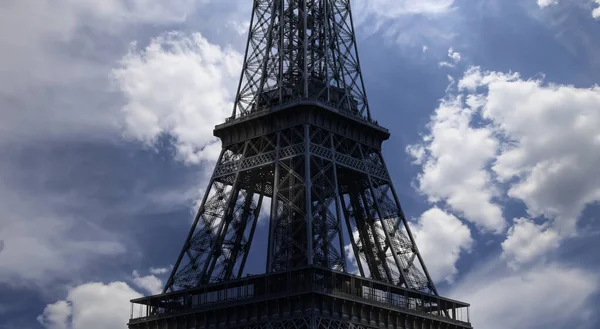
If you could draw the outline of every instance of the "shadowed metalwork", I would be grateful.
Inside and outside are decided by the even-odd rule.
[[[439,296],[415,242],[382,156],[381,145],[389,136],[389,131],[372,119],[360,71],[349,0],[254,0],[246,54],[232,116],[214,129],[214,135],[220,138],[223,146],[192,227],[161,295],[134,300],[143,315],[130,321],[129,328],[208,328],[214,326],[225,328],[374,328],[378,327],[411,328],[471,328],[467,318],[456,315],[469,305]],[[244,276],[261,209],[268,222],[265,276]],[[348,273],[356,265],[356,274]]]
[[[342,111],[366,118],[371,119],[357,52],[349,0],[262,0],[254,2],[245,59],[232,117],[244,116],[254,112],[272,108],[298,98],[321,100]]]

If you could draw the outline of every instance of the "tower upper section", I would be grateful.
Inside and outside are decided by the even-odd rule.
[[[282,107],[289,107],[292,103],[309,100],[347,116],[372,122],[359,62],[350,6],[350,0],[254,0],[246,53],[231,119],[239,118],[256,113],[264,113]]]

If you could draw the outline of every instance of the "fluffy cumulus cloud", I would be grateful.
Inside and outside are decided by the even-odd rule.
[[[157,277],[153,274],[145,276],[141,276],[136,269],[132,274],[135,285],[140,288],[153,295],[162,293],[163,284],[162,280]]]
[[[242,56],[233,50],[212,44],[199,33],[188,35],[172,31],[156,38],[144,50],[138,50],[134,45],[131,50],[121,61],[121,67],[115,69],[113,73],[120,90],[127,99],[127,104],[123,107],[126,134],[130,137],[153,146],[160,137],[168,136],[173,139],[179,158],[189,163],[216,159],[221,146],[212,135],[212,128],[231,114],[234,89],[241,69]]]
[[[559,246],[560,236],[553,228],[549,227],[548,223],[542,224],[537,224],[531,220],[524,218],[519,218],[514,220],[514,225],[509,229],[506,240],[502,242],[503,257],[509,260],[509,266],[516,269],[523,263],[530,263],[540,256]]]
[[[423,167],[418,179],[418,188],[433,202],[443,201],[453,210],[485,229],[502,233],[505,226],[498,200],[507,197],[523,202],[531,219],[539,218],[541,225],[521,218],[515,221],[504,244],[505,256],[514,263],[531,261],[557,246],[562,238],[576,234],[577,220],[586,206],[600,200],[600,180],[596,174],[596,165],[600,160],[600,135],[597,128],[600,124],[600,87],[583,88],[546,83],[541,79],[522,79],[519,74],[483,71],[478,67],[471,67],[457,85],[457,93],[452,92],[441,104],[433,116],[423,143],[411,146],[408,150]]]
[[[598,6],[592,11],[592,16],[597,19],[600,19],[600,0],[595,0],[595,4]]]
[[[487,169],[494,158],[498,147],[498,141],[489,129],[472,127],[471,123],[476,112],[477,101],[473,99],[465,104],[460,97],[445,99],[435,112],[429,125],[429,132],[423,139],[423,144],[409,146],[408,151],[422,167],[422,171],[417,177],[418,190],[427,196],[430,202],[434,203],[443,201],[454,211],[484,230],[499,233],[503,231],[506,225],[501,208],[493,199],[499,195],[491,174]]]
[[[162,186],[154,190],[148,188],[148,177],[130,176],[132,181],[115,183],[115,178],[128,168],[112,156],[112,151],[118,152],[129,145],[120,138],[121,122],[134,122],[126,127],[126,133],[142,131],[132,112],[122,111],[118,90],[113,89],[111,71],[126,52],[130,40],[147,40],[147,35],[159,28],[181,26],[195,9],[210,0],[108,0],[104,1],[58,0],[54,1],[11,0],[3,2],[0,14],[0,48],[4,49],[0,63],[0,105],[2,109],[0,124],[0,206],[3,214],[0,218],[0,283],[15,286],[26,285],[57,289],[60,283],[78,279],[110,259],[115,260],[132,249],[136,242],[126,237],[127,233],[116,229],[112,218],[133,218],[147,211],[149,205],[163,209],[189,202],[197,193]],[[135,65],[134,50],[123,59],[118,82],[129,84],[127,99],[133,105],[143,96],[134,88],[144,88],[130,75],[136,75],[154,88],[163,82],[171,86],[181,83],[186,91],[196,86],[188,80],[158,82]],[[180,38],[170,34],[148,46],[169,47],[172,54],[192,53],[204,38]],[[194,139],[193,133],[174,121],[160,116],[177,132],[182,150],[209,135],[213,125],[194,127],[202,137]],[[204,60],[206,74],[197,77],[218,83],[220,67],[213,58]],[[155,105],[142,101],[136,103],[155,110],[162,106],[160,95],[174,89],[162,88],[156,92]],[[201,49],[206,50],[206,57],[223,56],[223,62],[231,58],[226,51],[216,52],[209,45]],[[214,113],[220,112],[219,102],[204,98],[198,103],[216,107]],[[167,76],[165,70],[174,69],[172,63],[163,62],[156,74]],[[123,186],[139,179],[125,197],[120,197]],[[169,59],[188,65],[184,56]],[[172,103],[178,105],[195,100],[179,100]],[[198,149],[192,149],[189,154],[199,155]],[[195,116],[186,116],[189,121],[197,120]],[[177,94],[184,98],[190,96],[184,92]],[[160,64],[154,60],[144,64]],[[175,40],[182,41],[179,49]],[[205,153],[210,154],[212,148],[208,147]],[[193,46],[185,46],[186,39]],[[179,74],[176,79],[186,79]]]
[[[422,214],[416,224],[411,224],[411,229],[415,237],[416,242],[420,252],[426,262],[428,270],[434,281],[445,281],[452,283],[458,271],[455,265],[459,258],[463,252],[469,252],[473,243],[470,230],[467,226],[454,216],[438,208],[432,208]]]
[[[487,264],[481,264],[478,271],[469,274],[450,291],[449,295],[461,300],[469,301],[471,305],[470,312],[471,322],[474,327],[483,327],[491,329],[514,328],[543,328],[554,327],[558,328],[577,327],[577,323],[588,322],[595,309],[594,305],[590,303],[592,297],[596,295],[600,287],[597,275],[592,272],[577,268],[568,268],[554,264],[541,265],[530,268],[524,271],[507,271],[503,264],[495,261]]]
[[[142,297],[142,295],[123,282],[113,282],[108,284],[96,283],[88,283],[72,288],[65,299],[52,304],[47,305],[37,319],[46,329],[116,329],[124,328],[130,317],[130,305],[129,300],[136,298]]]
[[[600,199],[600,178],[595,175],[596,165],[600,160],[600,135],[597,128],[600,124],[600,112],[596,111],[600,104],[600,87],[578,88],[571,86],[547,84],[538,79],[524,80],[515,75],[505,75],[486,72],[482,73],[477,69],[472,69],[465,75],[485,76],[478,85],[488,90],[482,112],[483,118],[495,123],[487,127],[502,136],[504,141],[492,169],[499,181],[510,184],[508,196],[523,201],[530,216],[556,219],[555,227],[564,235],[575,233],[576,220],[586,206]],[[496,78],[486,80],[489,75]]]

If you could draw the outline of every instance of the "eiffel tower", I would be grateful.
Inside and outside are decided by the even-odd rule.
[[[390,137],[389,131],[374,121],[368,104],[359,61],[349,0],[254,0],[244,62],[232,115],[214,129],[214,133],[222,142],[222,150],[194,221],[162,294],[132,300],[130,329],[208,329],[213,328],[276,329],[459,328],[470,328],[468,304],[439,296],[415,243],[381,153],[382,142]],[[248,275],[245,269],[256,257],[249,257],[262,208],[268,221],[265,274]]]

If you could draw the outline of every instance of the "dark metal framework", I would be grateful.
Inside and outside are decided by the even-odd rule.
[[[270,329],[274,328],[311,329],[321,328],[336,329],[382,328],[427,329],[440,328],[451,329],[470,328],[468,304],[462,302],[355,276],[318,267],[306,267],[289,271],[249,277],[166,294],[133,300],[129,327],[133,329],[168,329],[215,328]]]
[[[371,115],[369,109],[359,62],[349,0],[261,0],[254,3],[244,63],[232,118],[248,115],[252,113],[271,109],[275,107],[300,98],[318,100],[342,111],[371,120]]]
[[[271,199],[269,238],[266,272],[277,272],[308,265],[316,265],[338,271],[346,271],[343,227],[346,227],[354,255],[361,275],[411,288],[435,293],[435,288],[427,273],[403,213],[379,149],[365,145],[317,126],[305,124],[231,144],[223,148],[191,232],[164,292],[241,278],[254,234],[262,201],[266,197]]]
[[[359,65],[349,0],[255,0],[245,58],[232,116],[214,129],[214,135],[221,139],[223,147],[191,229],[162,294],[133,301],[145,308],[145,315],[130,322],[130,328],[208,328],[214,325],[225,328],[361,328],[378,327],[381,323],[398,328],[423,328],[427,323],[433,328],[470,328],[468,321],[457,320],[455,312],[469,304],[448,300],[439,296],[415,243],[381,153],[382,142],[389,138],[389,132],[372,120]],[[266,200],[270,200],[265,284],[258,276],[243,278],[260,213]],[[366,300],[351,307],[339,301],[344,298],[362,299],[376,291],[387,299],[387,306],[368,306]],[[228,296],[254,303],[270,300],[265,306],[279,311],[255,309],[238,310]],[[350,276],[345,249],[350,249],[361,278]],[[360,322],[373,318],[363,312],[366,308],[377,317],[377,324]],[[215,297],[224,315],[215,318]],[[286,287],[270,288],[271,283],[279,287],[274,278],[285,281]],[[286,318],[255,319],[266,313]],[[289,311],[279,310],[281,302]],[[289,293],[288,301],[279,298]],[[187,322],[192,313],[193,321]]]

